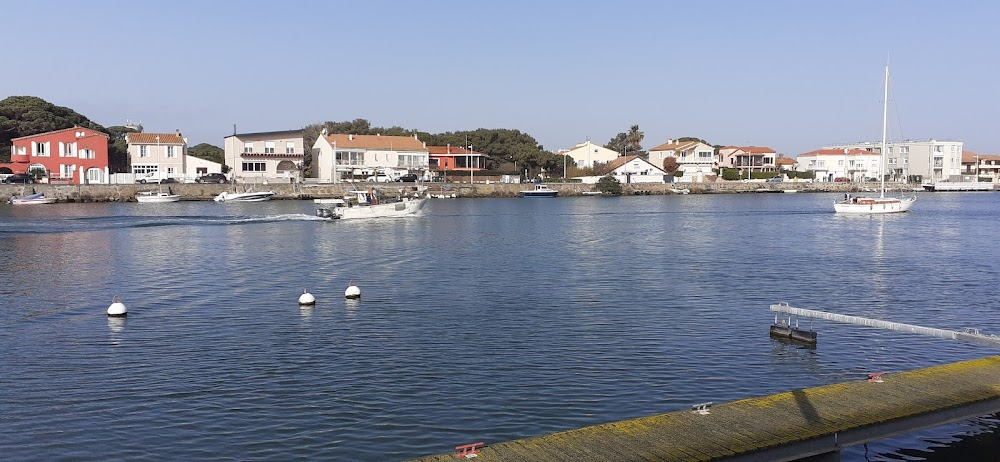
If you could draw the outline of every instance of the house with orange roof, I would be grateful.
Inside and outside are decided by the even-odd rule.
[[[871,179],[877,179],[879,175],[880,154],[866,150],[857,148],[853,149],[821,149],[799,154],[797,158],[800,170],[814,172],[815,181],[822,182],[833,182],[839,179],[847,179],[839,181],[865,181]]]
[[[798,163],[796,158],[785,157],[781,154],[779,154],[777,159],[775,159],[775,165],[779,171],[783,170],[790,171],[798,171]]]
[[[157,182],[167,178],[183,179],[185,172],[185,163],[187,156],[187,140],[177,131],[173,133],[129,133],[125,135],[127,146],[130,169],[135,181],[140,183]]]
[[[774,149],[768,147],[750,146],[727,146],[719,149],[719,167],[737,169],[741,171],[741,175],[745,172],[774,172],[777,168],[775,161],[777,155]]]
[[[483,171],[486,164],[486,156],[471,149],[467,149],[449,144],[445,146],[427,146],[428,154],[428,166],[430,171],[436,176],[447,176],[448,171],[464,172],[468,173],[470,172]]]
[[[409,172],[426,172],[429,167],[429,152],[425,144],[415,136],[395,136],[344,134],[330,134],[324,129],[313,145],[315,155],[314,164],[319,182],[336,182],[342,179],[384,173],[396,176]]]
[[[7,164],[0,164],[0,171],[9,170],[9,173],[32,173],[40,177],[41,181],[59,184],[103,184],[109,182],[108,134],[88,128],[74,127],[11,139],[11,162]]]
[[[224,138],[224,162],[231,167],[230,178],[239,182],[269,181],[267,180],[288,182],[300,179],[300,170],[304,157],[304,130],[292,130],[233,134]]]
[[[668,139],[666,143],[657,146],[650,149],[648,158],[650,162],[663,168],[665,160],[672,158],[676,160],[679,172],[683,172],[681,181],[694,182],[714,181],[717,176],[715,172],[717,165],[714,147],[700,141],[683,141]]]
[[[671,182],[673,177],[669,175],[661,168],[651,163],[648,160],[636,155],[618,157],[608,164],[609,174],[616,178],[620,183],[627,184],[652,183],[664,183]],[[580,178],[582,183],[591,184],[595,184],[600,180],[601,176],[588,176]]]
[[[989,178],[995,183],[1000,181],[1000,155],[983,155],[970,151],[962,151],[962,172],[963,176],[969,177],[967,181],[978,181],[974,178]]]

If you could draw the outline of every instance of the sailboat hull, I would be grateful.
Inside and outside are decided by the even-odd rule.
[[[835,202],[834,206],[836,213],[851,214],[879,214],[900,213],[909,211],[915,201],[915,198],[906,198],[902,199],[890,198],[857,198],[846,201]]]

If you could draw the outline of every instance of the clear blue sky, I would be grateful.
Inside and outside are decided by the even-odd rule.
[[[76,110],[105,126],[124,124],[126,118],[142,121],[147,131],[182,130],[192,145],[204,142],[220,145],[235,123],[239,132],[295,129],[311,123],[366,118],[375,126],[397,126],[435,132],[496,128],[520,129],[553,151],[587,140],[602,144],[635,123],[645,132],[644,149],[681,136],[698,136],[714,144],[767,145],[791,157],[830,143],[878,139],[881,135],[882,71],[887,58],[891,68],[890,137],[956,139],[980,154],[1000,153],[1000,91],[997,87],[1000,59],[995,24],[1000,18],[997,2],[887,1],[679,1],[292,1],[0,1],[7,64],[0,78],[1,95],[33,95]]]

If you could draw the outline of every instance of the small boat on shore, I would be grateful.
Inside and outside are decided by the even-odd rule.
[[[53,198],[45,197],[44,193],[37,193],[25,196],[12,196],[8,201],[9,204],[18,205],[27,205],[48,204],[55,203],[57,199]]]
[[[535,184],[534,190],[525,190],[521,191],[521,197],[556,197],[559,191],[548,188],[545,184]]]
[[[690,190],[686,188],[670,188],[670,191],[675,194],[679,194],[686,195],[690,193]]]

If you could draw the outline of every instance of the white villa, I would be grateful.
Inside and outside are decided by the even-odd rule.
[[[580,143],[569,149],[562,149],[557,152],[559,154],[571,157],[578,168],[588,168],[593,167],[595,163],[605,163],[613,161],[621,155],[618,152],[593,143],[588,140],[584,143]]]
[[[839,178],[846,178],[852,181],[878,180],[879,174],[879,167],[880,155],[871,151],[856,149],[821,149],[797,155],[799,170],[814,172],[815,180],[821,182],[832,182]]]
[[[649,150],[649,162],[662,168],[664,161],[669,158],[677,159],[678,171],[683,172],[683,181],[692,182],[714,181],[716,175],[714,170],[717,166],[714,147],[699,141],[680,141],[667,139],[667,142]]]
[[[393,136],[342,134],[329,134],[324,130],[313,145],[315,155],[314,164],[316,175],[320,182],[335,182],[349,175],[372,175],[389,170],[393,173],[427,171],[429,164],[429,152],[425,144],[414,136]]]
[[[230,177],[238,181],[275,180],[282,179],[286,182],[299,177],[299,170],[304,158],[304,146],[303,130],[282,131],[234,134],[224,138],[225,163],[233,167]]]
[[[962,161],[963,141],[940,141],[931,139],[929,140],[911,140],[887,142],[886,162],[887,166],[886,172],[891,175],[889,179],[893,181],[905,182],[916,181],[914,176],[918,176],[924,181],[941,181],[946,180],[961,181],[962,175]],[[861,143],[838,144],[823,147],[823,149],[833,149],[837,150],[852,149],[860,149],[872,152],[878,155],[881,151],[881,142],[859,142]]]
[[[131,172],[136,179],[143,178],[150,178],[155,181],[167,178],[183,178],[186,171],[185,164],[187,157],[187,141],[178,130],[176,133],[129,133],[125,135]]]
[[[623,184],[652,183],[668,183],[667,178],[673,178],[660,168],[639,156],[626,156],[619,157],[610,163],[610,174]],[[596,184],[603,176],[587,176],[581,178],[581,182],[585,184]]]

